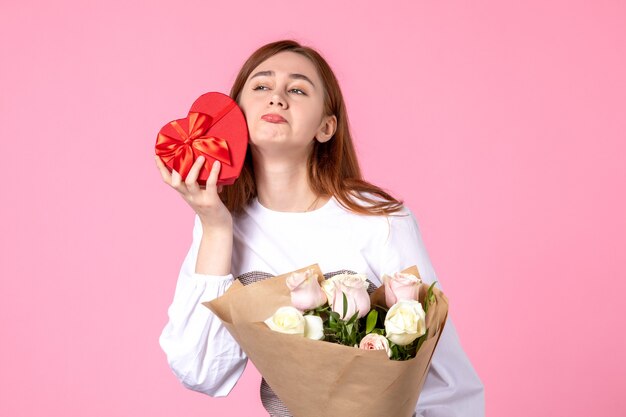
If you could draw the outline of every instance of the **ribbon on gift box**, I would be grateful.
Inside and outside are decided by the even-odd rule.
[[[213,136],[208,136],[207,133],[211,127],[236,106],[234,102],[221,111],[215,118],[203,113],[191,112],[188,117],[189,123],[187,131],[181,127],[177,120],[169,123],[179,135],[177,137],[159,132],[156,147],[156,154],[166,161],[172,160],[173,168],[185,179],[195,159],[201,155],[218,160],[228,165],[232,165],[227,140]]]
[[[214,160],[219,160],[222,164],[217,184],[222,185],[232,184],[241,171],[246,152],[248,132],[245,119],[236,102],[226,95],[215,92],[210,92],[199,97],[192,106],[186,118],[172,121],[162,127],[157,136],[155,147],[155,152],[163,161],[170,171],[175,170],[180,174],[182,179],[186,178],[195,160],[200,156],[205,156],[205,161],[200,170],[197,180],[200,185],[204,185],[208,177]]]
[[[232,165],[228,145],[224,139],[213,136],[207,135],[207,133],[213,124],[211,116],[200,113],[189,113],[189,126],[187,131],[181,127],[177,120],[173,121],[170,124],[178,134],[178,137],[161,133],[158,134],[156,148],[156,154],[165,160],[172,160],[173,168],[184,178],[188,173],[195,159],[201,155],[216,159],[225,164]]]

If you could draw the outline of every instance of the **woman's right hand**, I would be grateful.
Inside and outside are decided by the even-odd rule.
[[[223,203],[218,195],[222,190],[223,186],[216,186],[221,166],[219,161],[214,162],[209,176],[206,182],[206,188],[201,188],[196,180],[206,159],[200,155],[194,162],[184,182],[179,173],[174,170],[170,173],[168,169],[158,155],[155,155],[155,161],[164,182],[179,192],[184,199],[198,215],[204,230],[218,231],[225,231],[229,230],[232,234],[232,215]]]

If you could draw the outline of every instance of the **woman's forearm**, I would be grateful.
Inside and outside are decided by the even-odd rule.
[[[199,248],[196,264],[195,272],[199,274],[227,276],[231,271],[231,265],[233,241],[233,236],[232,225],[224,228],[211,228],[203,225],[203,233]]]

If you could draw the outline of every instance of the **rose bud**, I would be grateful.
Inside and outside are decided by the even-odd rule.
[[[391,357],[392,352],[391,352],[387,338],[381,335],[374,333],[370,333],[364,336],[359,345],[359,349],[370,350],[385,350],[388,356]]]
[[[304,272],[297,272],[290,275],[286,278],[286,283],[291,293],[291,299],[292,305],[301,311],[304,311],[316,308],[326,303],[327,299],[325,294],[322,290],[318,281],[316,273],[311,270],[307,270]]]
[[[369,285],[364,274],[340,274],[332,277],[322,283],[322,289],[326,294],[331,309],[339,314],[343,319],[348,320],[357,310],[359,319],[365,316],[370,312],[371,303],[369,295],[367,291]],[[348,304],[345,317],[343,315],[343,295],[345,294]]]
[[[397,272],[391,277],[385,274],[383,277],[383,281],[385,289],[385,301],[388,307],[390,308],[399,301],[404,300],[418,300],[419,290],[422,280],[413,274],[408,274]]]

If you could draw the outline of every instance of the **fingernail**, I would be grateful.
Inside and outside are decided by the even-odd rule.
[[[198,158],[203,164],[205,160],[206,159],[202,156],[199,156]]]

